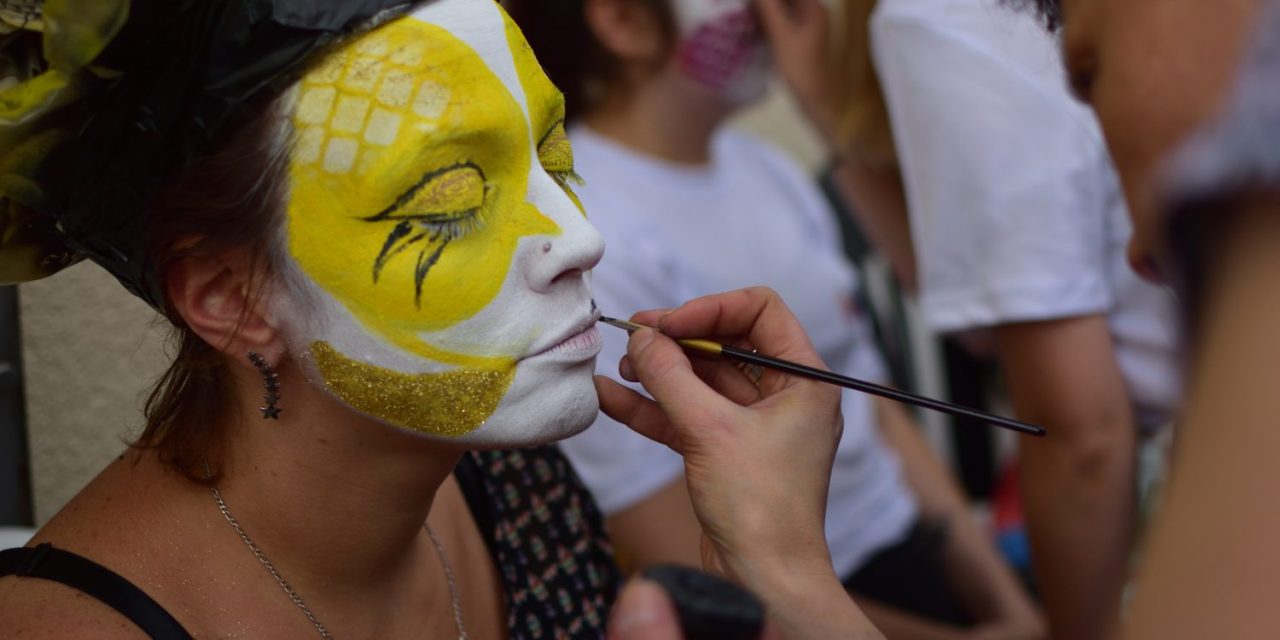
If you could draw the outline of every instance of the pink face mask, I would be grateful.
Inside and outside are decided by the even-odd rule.
[[[693,80],[719,94],[735,105],[746,104],[762,97],[767,87],[770,72],[767,51],[759,25],[748,0],[672,0],[680,40],[677,56],[681,71]]]

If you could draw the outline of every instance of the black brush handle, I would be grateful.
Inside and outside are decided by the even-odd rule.
[[[757,640],[763,631],[765,619],[765,609],[761,600],[748,590],[709,574],[689,568],[672,565],[649,567],[642,572],[643,576],[661,586],[671,599],[676,609],[685,640]]]
[[[1046,432],[1042,427],[910,393],[889,387],[792,362],[773,358],[730,346],[723,346],[720,353],[723,357],[820,381],[953,415],[973,418],[1000,427],[1035,436],[1044,436]]]

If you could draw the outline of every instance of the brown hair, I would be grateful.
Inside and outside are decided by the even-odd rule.
[[[602,45],[587,22],[585,14],[585,0],[503,0],[502,4],[523,32],[544,70],[552,81],[566,96],[567,121],[576,120],[597,106],[606,92],[615,88],[622,62]],[[675,27],[669,0],[624,0],[642,5],[656,16],[668,39],[673,37]]]
[[[845,0],[842,4],[844,15],[843,28],[838,36],[839,45],[835,62],[837,95],[840,106],[839,132],[841,148],[866,164],[881,167],[897,166],[897,157],[885,98],[873,63],[870,38],[870,20],[878,0]]]
[[[228,126],[224,142],[172,177],[154,197],[144,215],[151,221],[147,230],[151,264],[160,282],[166,282],[168,270],[184,258],[214,254],[232,249],[246,250],[252,258],[250,296],[258,296],[265,281],[281,270],[276,238],[280,237],[288,173],[287,120],[281,108],[281,97],[275,96],[247,107],[245,117],[235,126]],[[132,446],[156,450],[162,462],[194,481],[204,483],[216,479],[226,445],[224,427],[235,413],[231,408],[237,400],[223,354],[194,333],[169,302],[163,313],[173,325],[174,360],[152,389],[145,406],[146,426]],[[206,473],[206,462],[214,477]]]

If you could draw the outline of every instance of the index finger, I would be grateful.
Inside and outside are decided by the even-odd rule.
[[[807,365],[825,368],[802,326],[776,292],[766,287],[752,287],[695,299],[670,312],[641,312],[632,319],[642,324],[656,325],[664,335],[674,338],[745,338],[759,350],[768,355],[787,359]]]

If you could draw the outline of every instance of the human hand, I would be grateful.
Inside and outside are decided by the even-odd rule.
[[[653,311],[636,314],[631,320],[661,329],[636,331],[619,369],[625,379],[640,382],[657,400],[651,400],[605,377],[596,377],[602,407],[607,415],[683,455],[690,497],[703,530],[703,567],[737,580],[760,593],[774,586],[777,573],[799,580],[807,576],[834,578],[823,530],[830,472],[843,425],[839,409],[839,390],[824,384],[765,370],[757,386],[728,360],[699,359],[692,362],[671,338],[708,338],[816,367],[824,367],[800,325],[775,292],[764,288],[752,288],[696,299],[669,313]]]
[[[771,49],[776,70],[792,92],[806,115],[824,140],[836,140],[838,114],[833,91],[834,75],[830,50],[830,28],[828,11],[821,0],[753,0],[761,25]]]
[[[619,595],[606,628],[607,640],[684,640],[674,604],[660,586],[655,582],[637,577],[626,584]]]

